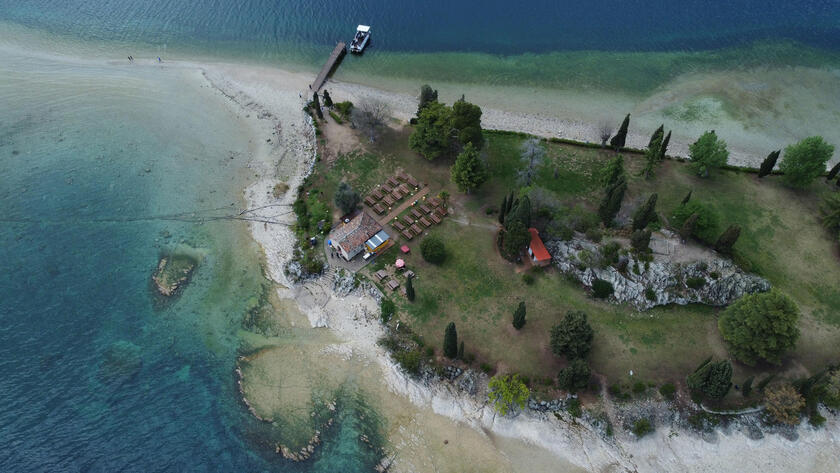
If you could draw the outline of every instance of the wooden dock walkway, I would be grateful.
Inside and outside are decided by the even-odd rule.
[[[336,65],[346,53],[345,42],[339,42],[334,49],[318,75],[310,87],[312,92],[318,92]]]

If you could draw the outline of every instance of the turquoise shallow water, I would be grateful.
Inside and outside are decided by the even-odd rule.
[[[0,404],[0,471],[294,471],[296,466],[279,460],[270,444],[271,428],[257,423],[239,402],[234,373],[236,358],[242,348],[239,334],[244,313],[264,283],[259,264],[259,251],[242,222],[189,223],[156,218],[178,213],[237,207],[248,176],[242,171],[250,137],[208,89],[201,89],[193,72],[77,64],[3,54],[3,63],[9,66],[0,77],[0,262]],[[192,282],[177,301],[161,306],[155,297],[149,279],[161,253],[187,245],[203,258]],[[354,454],[357,405],[349,402],[334,437],[324,438],[331,455],[301,467],[308,471],[336,471],[336,463],[351,466],[349,471],[367,469],[373,459]]]

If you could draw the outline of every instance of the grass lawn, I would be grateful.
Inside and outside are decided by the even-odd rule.
[[[488,133],[483,154],[491,179],[471,195],[459,194],[448,178],[452,159],[429,162],[407,148],[409,129],[389,132],[367,152],[343,155],[328,169],[321,163],[316,183],[330,198],[340,180],[347,179],[362,195],[400,167],[426,183],[450,193],[453,214],[428,230],[445,241],[449,259],[439,267],[423,262],[417,237],[409,245],[408,267],[416,271],[416,299],[412,304],[395,294],[402,321],[409,324],[440,355],[445,325],[454,320],[467,352],[501,372],[519,372],[533,379],[555,376],[564,363],[549,352],[549,331],[569,309],[586,311],[596,334],[590,361],[594,371],[607,377],[610,382],[627,382],[630,369],[634,371],[633,381],[655,382],[680,381],[708,356],[729,357],[717,329],[717,309],[698,305],[663,307],[641,313],[630,307],[597,301],[556,271],[536,272],[533,285],[524,283],[521,272],[528,270],[501,259],[495,245],[497,220],[485,210],[497,208],[506,194],[519,187],[519,149],[525,138],[514,134]],[[784,187],[775,175],[759,180],[752,174],[723,170],[706,179],[695,177],[685,163],[665,161],[650,181],[637,176],[643,164],[641,156],[627,155],[624,162],[629,174],[629,188],[621,214],[627,215],[653,191],[659,194],[657,210],[666,219],[690,189],[694,198],[715,207],[721,215],[721,232],[732,222],[743,226],[736,248],[739,260],[792,297],[803,311],[801,340],[782,368],[798,375],[819,370],[829,362],[837,362],[836,344],[840,339],[840,264],[837,243],[820,225],[818,216],[819,196],[829,188],[819,181],[808,191],[794,191]],[[611,151],[544,142],[545,158],[532,183],[558,203],[590,211],[596,209],[602,192],[597,173],[615,154]],[[527,325],[519,332],[511,326],[512,313],[520,300],[527,302]],[[739,383],[747,376],[775,369],[771,367],[748,368],[736,363],[734,382]],[[398,257],[394,248],[367,269],[375,270]]]

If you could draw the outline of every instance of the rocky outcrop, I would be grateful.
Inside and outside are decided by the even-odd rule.
[[[179,254],[172,254],[161,258],[155,272],[152,277],[153,283],[158,293],[163,296],[170,297],[176,294],[178,290],[187,284],[197,264],[197,260],[191,256]]]
[[[546,242],[546,247],[552,256],[554,265],[563,272],[574,277],[589,289],[597,278],[612,283],[614,291],[610,298],[613,302],[630,304],[643,311],[659,305],[699,303],[716,306],[725,306],[747,293],[768,291],[771,287],[769,282],[761,277],[744,272],[729,260],[712,254],[701,261],[687,262],[674,262],[664,258],[648,262],[639,260],[632,254],[620,255],[618,263],[607,266],[599,263],[600,246],[587,240],[576,238],[569,241],[553,240]]]

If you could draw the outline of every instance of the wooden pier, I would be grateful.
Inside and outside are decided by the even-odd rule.
[[[313,83],[311,84],[310,88],[312,92],[318,92],[326,80],[337,64],[346,53],[345,44],[344,42],[339,42],[334,49]]]

